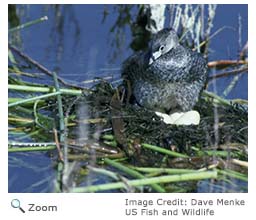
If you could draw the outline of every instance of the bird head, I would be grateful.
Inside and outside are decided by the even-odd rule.
[[[169,28],[165,28],[154,34],[152,40],[151,39],[150,52],[149,65],[150,65],[156,60],[163,55],[167,53],[174,48],[179,44],[179,40],[177,35],[175,31],[174,30]]]

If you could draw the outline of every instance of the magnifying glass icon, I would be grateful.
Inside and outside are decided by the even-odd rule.
[[[25,212],[25,210],[21,208],[20,203],[21,202],[17,199],[13,199],[11,202],[11,206],[14,208],[19,208],[24,214]]]

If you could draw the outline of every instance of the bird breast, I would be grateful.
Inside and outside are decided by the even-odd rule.
[[[174,50],[172,50],[165,54],[160,57],[148,67],[147,72],[146,70],[149,79],[153,78],[158,82],[162,81],[163,83],[180,81],[184,80],[189,73],[189,70],[191,66],[191,57],[187,50],[181,46],[180,46]]]

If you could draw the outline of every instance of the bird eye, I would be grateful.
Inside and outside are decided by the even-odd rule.
[[[162,46],[161,45],[159,49],[161,50],[159,51],[162,51],[164,50],[164,45],[163,45]]]

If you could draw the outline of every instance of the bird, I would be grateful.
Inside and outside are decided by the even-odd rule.
[[[132,95],[134,97],[137,104],[148,109],[165,113],[182,112],[190,111],[195,105],[198,100],[198,98],[206,83],[208,76],[207,63],[202,54],[180,44],[177,33],[171,28],[164,28],[153,35],[151,40],[149,43],[149,48],[145,51],[136,52],[126,59],[123,63],[121,70],[122,78],[129,83]]]

